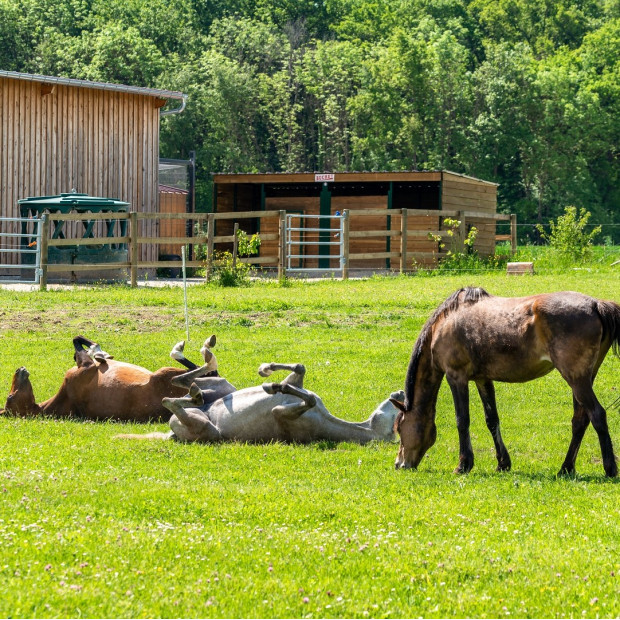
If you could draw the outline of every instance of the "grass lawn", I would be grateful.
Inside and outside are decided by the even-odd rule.
[[[497,397],[504,439],[514,463],[511,473],[496,473],[494,450],[477,395],[472,389],[472,436],[477,464],[468,476],[451,474],[459,458],[452,400],[445,382],[440,392],[437,417],[438,439],[416,472],[393,470],[398,444],[229,445],[183,445],[170,442],[132,442],[113,438],[118,432],[148,432],[154,426],[0,418],[0,617],[618,617],[620,613],[620,484],[604,477],[596,434],[589,428],[578,457],[576,478],[555,478],[570,441],[572,402],[569,388],[556,372],[524,385],[497,384]],[[188,357],[197,361],[200,344],[211,332],[218,335],[217,353],[221,372],[239,388],[259,383],[256,367],[264,361],[301,362],[307,366],[306,387],[319,393],[333,414],[351,420],[363,420],[390,391],[402,388],[411,350],[421,327],[434,308],[456,288],[473,283],[501,296],[571,289],[620,302],[620,270],[610,268],[511,278],[501,274],[382,278],[290,284],[260,283],[239,290],[197,285],[189,290],[191,341],[185,346]],[[0,383],[7,394],[14,369],[27,366],[39,402],[54,394],[72,360],[71,338],[79,333],[96,340],[117,358],[154,368],[173,364],[167,355],[173,343],[185,337],[182,289],[138,289],[117,286],[27,293],[0,290]],[[609,353],[594,386],[604,407],[620,398],[620,361]],[[620,453],[620,410],[609,410],[610,432]]]

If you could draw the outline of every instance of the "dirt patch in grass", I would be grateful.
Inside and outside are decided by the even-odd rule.
[[[183,323],[184,319],[183,314],[177,310],[171,311],[161,307],[131,307],[125,308],[114,306],[82,307],[72,307],[63,306],[49,309],[22,309],[18,312],[0,311],[0,330],[7,331],[25,330],[29,331],[72,332],[120,328],[130,329],[140,332],[150,332],[164,329]],[[224,326],[236,325],[248,327],[303,327],[326,326],[332,328],[369,327],[399,325],[405,320],[424,320],[423,316],[411,311],[399,314],[389,313],[378,316],[368,310],[357,314],[291,309],[287,310],[246,312],[222,311],[190,311],[189,317],[191,325]]]

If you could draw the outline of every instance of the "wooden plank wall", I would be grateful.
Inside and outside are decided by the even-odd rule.
[[[130,203],[134,212],[158,212],[159,116],[158,100],[153,97],[120,92],[50,84],[0,77],[0,217],[19,217],[18,199],[30,196],[55,195],[74,189],[91,195],[116,198]],[[157,246],[142,247],[140,261],[157,260]],[[156,221],[142,223],[142,236],[157,235]],[[17,264],[18,256],[8,254],[2,259],[10,264]]]
[[[492,215],[496,214],[497,186],[474,179],[444,172],[442,186],[442,208],[446,210],[461,210],[481,212]],[[474,245],[480,256],[486,256],[493,255],[495,251],[495,245],[496,225],[494,221],[469,218],[466,220],[468,227],[473,224],[479,231]]]
[[[439,247],[438,243],[428,238],[428,231],[435,231],[439,230],[440,218],[436,216],[418,216],[408,215],[407,220],[407,227],[408,233],[415,231],[422,233],[422,236],[409,236],[407,242],[407,261],[406,270],[411,271],[414,267],[414,263],[428,267],[435,265],[437,256],[439,256]],[[401,215],[392,215],[391,220],[391,230],[401,231]],[[391,250],[396,252],[400,251],[401,238],[398,236],[392,238]],[[394,270],[400,270],[400,258],[392,258],[390,261],[390,268]]]
[[[268,197],[266,200],[266,210],[285,210],[289,213],[293,212],[297,212],[310,215],[316,215],[320,214],[320,199],[317,197]],[[278,256],[278,241],[266,242],[261,244],[260,256]],[[279,224],[278,220],[274,218],[268,218],[261,221],[261,233],[277,233]],[[304,253],[314,255],[319,255],[319,246],[314,244],[305,245],[302,251],[295,253],[299,254]],[[318,259],[314,258],[305,260],[302,266],[305,268],[318,268]],[[304,234],[304,241],[319,241],[316,235],[311,237],[309,233]],[[304,224],[311,227],[318,227],[319,220],[312,220],[312,225],[307,222]],[[298,250],[301,246],[294,246],[294,251]],[[294,222],[294,224],[299,224],[299,222]],[[296,262],[294,266],[298,266]]]
[[[349,226],[351,231],[388,231],[387,195],[379,195],[377,196],[333,196],[331,202],[333,215],[339,210],[341,214],[344,209],[356,210],[373,209],[386,209],[386,215],[355,216],[350,218]],[[386,238],[384,234],[383,236],[360,238],[351,238],[349,254],[364,253],[386,252]],[[349,268],[360,268],[371,269],[376,268],[385,269],[386,263],[385,259],[373,259],[359,260],[351,259]],[[338,261],[333,261],[330,267],[339,268]],[[338,254],[338,248],[333,247],[331,254]]]
[[[160,213],[185,213],[187,210],[187,194],[182,192],[162,192],[159,193]],[[159,220],[159,237],[185,237],[186,231],[186,220],[165,220]],[[181,256],[181,244],[160,244],[158,255],[174,255]]]

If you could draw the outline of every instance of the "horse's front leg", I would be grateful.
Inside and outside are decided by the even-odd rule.
[[[222,440],[220,432],[198,408],[204,404],[201,390],[193,383],[188,396],[179,398],[163,398],[162,403],[173,415],[170,420],[170,428],[178,439],[185,442],[200,441],[214,442]]]
[[[291,421],[298,418],[316,405],[316,396],[289,384],[283,383],[265,383],[262,388],[269,394],[281,393],[292,395],[301,399],[301,403],[295,403],[276,406],[271,410],[275,418],[285,421]]]
[[[470,435],[469,393],[468,382],[466,378],[446,375],[447,380],[452,392],[455,408],[457,428],[459,436],[459,464],[453,473],[467,473],[473,468],[474,462],[474,457]]]
[[[264,363],[259,367],[258,372],[261,377],[266,377],[279,370],[288,370],[290,373],[281,383],[303,388],[303,382],[306,370],[304,364],[291,364],[269,363]]]
[[[497,471],[509,471],[511,468],[511,460],[508,452],[503,442],[500,431],[500,423],[497,410],[494,385],[492,381],[476,382],[477,389],[483,404],[486,424],[492,436],[496,451],[496,457],[498,462]]]

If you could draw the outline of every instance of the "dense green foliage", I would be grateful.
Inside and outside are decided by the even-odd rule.
[[[499,474],[480,402],[472,385],[471,408],[475,468],[465,477],[451,473],[458,460],[458,439],[449,387],[441,386],[437,410],[438,439],[417,472],[394,471],[396,444],[228,445],[212,446],[114,439],[119,432],[147,433],[153,426],[0,417],[0,617],[74,618],[315,617],[325,618],[452,617],[508,618],[617,617],[620,609],[620,480],[604,478],[596,433],[589,427],[580,451],[575,478],[555,478],[570,439],[572,399],[566,384],[556,372],[528,384],[496,385],[503,435],[513,460],[513,471]],[[189,291],[191,338],[185,352],[194,360],[203,338],[215,331],[221,372],[241,388],[257,383],[257,365],[268,360],[306,363],[306,386],[318,392],[334,415],[360,421],[387,392],[402,387],[414,339],[435,307],[458,287],[473,283],[471,274],[429,279],[402,277],[304,283],[259,282],[247,288],[192,287]],[[122,286],[29,293],[0,290],[0,384],[6,392],[15,367],[27,366],[38,399],[53,395],[72,360],[71,337],[79,332],[96,339],[117,358],[153,368],[168,363],[170,344],[185,337],[181,288],[130,288]],[[609,269],[515,278],[496,274],[477,275],[474,282],[495,294],[516,295],[570,289],[619,301],[619,272]],[[596,393],[609,411],[609,428],[617,450],[620,442],[619,386],[620,360],[609,353],[596,379]]]
[[[519,214],[519,222],[546,223],[572,204],[590,210],[596,223],[613,224],[603,232],[618,237],[619,209],[620,6],[617,0],[310,0],[211,1],[183,0],[0,0],[0,66],[7,69],[176,89],[189,93],[189,108],[179,117],[168,117],[163,126],[164,155],[176,157],[198,151],[200,207],[209,209],[208,171],[256,171],[450,169],[500,183],[499,208]],[[537,235],[534,226],[522,230]]]

